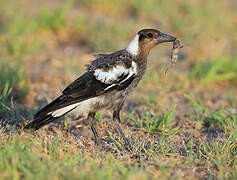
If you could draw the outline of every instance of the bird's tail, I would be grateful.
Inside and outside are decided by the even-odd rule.
[[[24,127],[24,130],[28,129],[32,129],[37,130],[42,127],[56,120],[64,115],[68,113],[77,107],[78,105],[77,103],[70,105],[66,105],[66,103],[65,98],[64,98],[61,96],[46,106],[33,116],[33,121],[28,124]],[[67,106],[64,106],[65,105]]]
[[[43,116],[38,118],[33,118],[35,119],[24,127],[24,130],[28,129],[32,129],[37,130],[42,127],[50,123],[51,122],[56,121],[54,120],[59,119],[54,117],[51,115],[47,115],[47,114]]]

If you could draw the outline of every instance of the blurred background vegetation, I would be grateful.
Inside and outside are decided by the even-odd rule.
[[[201,119],[198,113],[186,121],[197,119],[203,122],[203,126],[211,126],[216,123],[226,123],[225,119],[232,123],[232,115],[230,119],[223,115],[215,112],[216,109],[224,109],[236,115],[237,107],[237,53],[236,49],[237,45],[237,2],[233,0],[148,0],[144,1],[138,0],[24,0],[0,0],[0,120],[13,123],[20,121],[24,124],[26,120],[30,120],[33,113],[43,105],[57,96],[65,86],[78,77],[84,70],[84,65],[94,58],[92,54],[101,53],[109,53],[124,48],[140,29],[147,28],[154,28],[180,38],[184,45],[179,55],[179,61],[175,68],[170,69],[166,77],[164,73],[170,59],[171,44],[161,45],[153,50],[149,58],[149,69],[135,94],[126,106],[129,114],[124,116],[139,128],[144,128],[149,131],[153,131],[173,127],[172,116],[176,113],[176,118],[187,114],[191,106],[196,108],[204,115]],[[141,116],[137,116],[132,112],[137,111],[137,104],[143,104]],[[202,106],[189,96],[195,97]],[[204,109],[209,107],[211,111]],[[199,128],[199,122],[195,127]],[[236,127],[236,122],[235,123],[232,127]],[[223,166],[223,171],[227,167]]]
[[[83,65],[93,58],[90,54],[111,52],[124,48],[138,30],[145,28],[155,28],[174,35],[180,38],[185,46],[180,55],[180,61],[175,69],[170,72],[167,81],[167,88],[174,86],[183,87],[183,83],[190,88],[204,84],[205,88],[214,84],[214,89],[224,86],[236,87],[237,79],[237,54],[235,50],[237,43],[237,21],[236,2],[232,0],[224,1],[209,0],[205,1],[199,0],[195,1],[183,0],[149,0],[142,2],[138,0],[127,1],[123,0],[88,0],[69,0],[65,1],[59,0],[48,1],[44,0],[40,2],[23,0],[17,1],[12,0],[6,1],[0,0],[0,67],[1,71],[0,84],[0,92],[6,92],[2,96],[13,94],[17,100],[24,100],[28,93],[32,94],[32,90],[45,81],[47,83],[56,79],[51,85],[63,85],[76,77],[83,69]],[[170,45],[164,45],[152,52],[150,59],[151,66],[148,73],[151,78],[146,81],[160,84],[166,64],[169,58]],[[180,85],[171,85],[178,80]],[[1,97],[2,102],[8,98]],[[32,104],[34,96],[30,96]]]

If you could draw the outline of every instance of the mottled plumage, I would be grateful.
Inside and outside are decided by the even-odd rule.
[[[153,29],[145,29],[138,32],[134,39],[129,43],[125,49],[109,54],[102,54],[96,55],[96,59],[90,62],[90,64],[86,65],[86,72],[64,89],[62,95],[46,106],[34,115],[34,120],[25,127],[25,129],[32,128],[36,130],[49,123],[57,119],[71,111],[77,109],[78,114],[88,114],[88,121],[91,122],[94,117],[96,111],[106,108],[113,111],[113,117],[117,130],[123,137],[126,144],[130,146],[121,129],[118,123],[120,120],[119,113],[124,101],[127,96],[137,85],[143,76],[147,66],[147,58],[151,49],[161,42],[171,42],[176,39],[173,37]],[[90,123],[91,127],[96,139],[96,142],[99,143],[99,137],[94,126]]]

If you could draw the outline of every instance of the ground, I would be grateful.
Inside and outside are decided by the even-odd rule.
[[[125,1],[95,0],[86,1],[60,0],[46,1],[14,0],[0,1],[0,119],[1,123],[0,146],[0,179],[183,179],[237,179],[237,173],[237,69],[237,54],[234,48],[237,44],[237,10],[237,5],[235,1],[199,0],[195,1],[181,0],[174,1],[150,0],[142,2],[138,0]],[[135,36],[136,32],[143,28],[155,28],[180,38],[184,45],[179,54],[179,60],[176,66],[170,69],[167,75],[163,74],[169,62],[172,44],[164,44],[152,50],[149,59],[149,66],[145,76],[134,93],[129,97],[121,113],[123,130],[133,146],[133,151],[129,152],[111,124],[111,112],[105,111],[97,114],[97,127],[103,141],[102,146],[96,146],[93,136],[84,117],[79,117],[75,114],[71,114],[35,132],[23,132],[22,127],[31,120],[34,113],[59,95],[64,88],[84,71],[84,65],[94,58],[95,53],[107,53],[122,49]]]

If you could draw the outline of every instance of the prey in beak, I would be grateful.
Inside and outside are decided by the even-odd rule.
[[[134,54],[135,55],[139,55],[148,56],[149,53],[151,49],[162,43],[169,42],[173,42],[173,46],[171,54],[171,61],[165,72],[165,75],[168,71],[168,68],[173,66],[176,64],[178,57],[178,53],[179,49],[183,47],[181,44],[180,40],[173,36],[159,31],[160,30],[152,29],[144,29],[140,31],[139,31],[136,37],[138,41],[133,40],[133,45],[135,41],[137,45],[138,46],[131,46],[137,48]]]
[[[159,31],[154,29],[144,29],[140,31],[139,31],[137,35],[131,43],[130,42],[126,49],[131,52],[132,52],[133,55],[139,55],[148,56],[150,50],[159,44],[167,42],[174,42],[176,39],[176,37],[170,35]]]
[[[165,74],[167,74],[169,67],[173,67],[175,66],[178,59],[178,55],[179,49],[183,48],[183,46],[180,41],[179,39],[175,39],[177,40],[173,41],[173,46],[171,54],[171,60],[168,66],[165,71]]]

